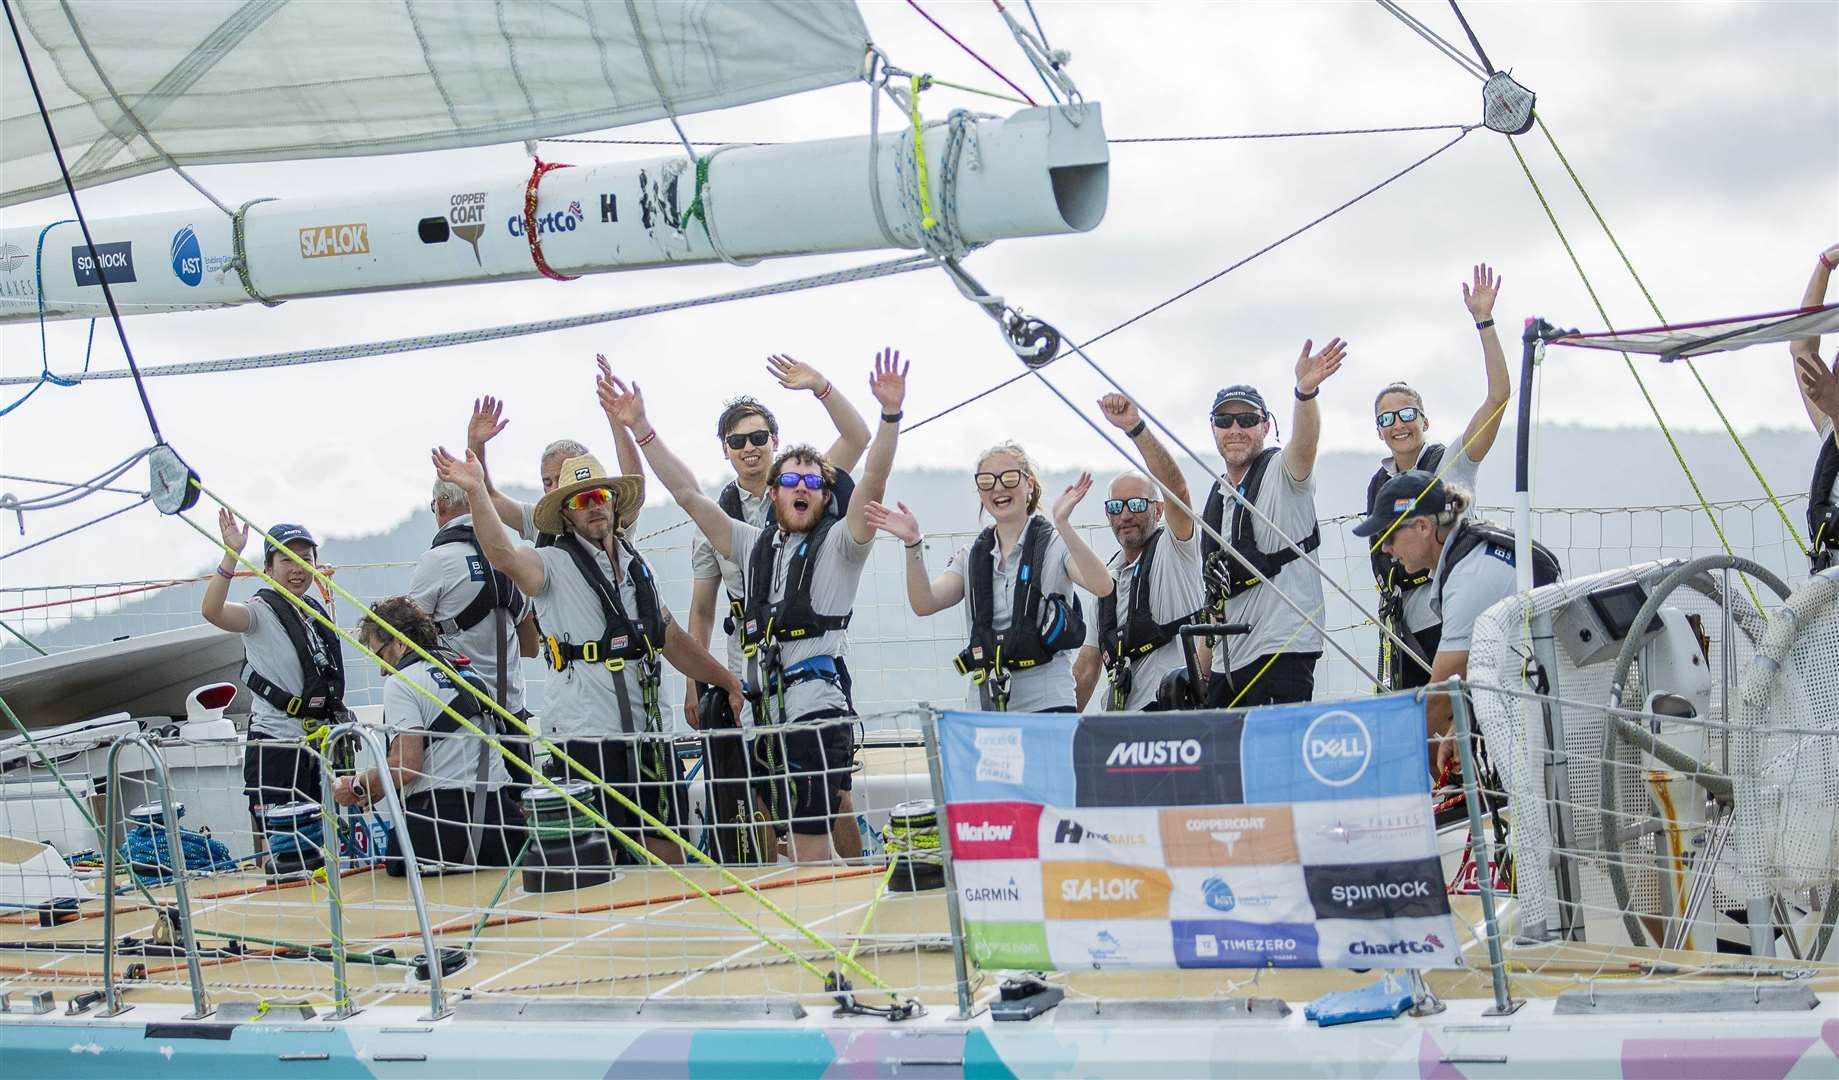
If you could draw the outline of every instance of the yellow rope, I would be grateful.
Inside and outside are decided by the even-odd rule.
[[[818,947],[830,953],[874,987],[895,996],[892,988],[743,880],[705,854],[532,728],[374,613],[371,609],[285,545],[277,544],[264,531],[262,539],[354,605],[368,619],[475,696],[483,705],[533,738],[542,747],[691,855]],[[405,683],[543,785],[606,830],[628,848],[677,878],[682,884],[762,940],[822,980],[827,975],[683,873],[612,824],[596,810],[577,799],[478,726],[412,680]],[[234,552],[182,513],[178,518],[220,547],[283,596],[289,597],[305,613],[380,665],[387,675],[398,672],[350,633],[299,599],[239,552]],[[238,519],[249,520],[210,489],[196,485]]]
[[[912,75],[910,85],[910,120],[916,168],[918,194],[922,213],[921,228],[927,232],[938,226],[930,203],[928,170],[923,144],[922,120],[919,101],[922,84],[922,76]]]
[[[1799,528],[1791,520],[1741,438],[1690,357],[1681,359],[1695,380],[1786,527],[1787,534],[1794,539],[1804,555],[1810,554],[1807,544],[1802,541]],[[1540,116],[1535,115],[1535,121],[1639,289],[1659,322],[1665,324],[1667,320],[1598,208]]]

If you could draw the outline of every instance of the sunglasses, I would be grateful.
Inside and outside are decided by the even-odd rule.
[[[1376,417],[1376,425],[1381,428],[1392,426],[1396,422],[1413,422],[1419,419],[1423,414],[1419,408],[1413,407],[1407,407],[1399,409],[1380,412]]]
[[[725,436],[726,445],[733,450],[741,450],[750,443],[756,447],[764,447],[772,440],[772,433],[768,430],[762,429],[747,433],[735,433]]]
[[[1106,514],[1110,516],[1116,516],[1124,512],[1126,508],[1132,513],[1143,513],[1147,512],[1151,504],[1156,501],[1143,497],[1135,497],[1126,499],[1106,499],[1103,505]]]
[[[805,488],[814,491],[821,490],[826,486],[822,474],[803,474],[792,472],[780,473],[775,482],[782,488],[793,489],[799,487],[801,483]]]
[[[1265,420],[1263,413],[1247,412],[1220,412],[1213,414],[1212,418],[1214,426],[1221,429],[1229,429],[1235,426],[1246,429],[1250,429],[1260,426]]]
[[[1019,486],[1023,478],[1022,470],[1010,469],[1000,473],[980,472],[975,474],[975,482],[978,489],[986,492],[994,490],[999,482],[1003,488],[1013,489]]]
[[[603,488],[596,488],[578,492],[568,497],[563,503],[567,508],[575,510],[587,510],[603,506],[610,502],[611,496],[611,490]]]

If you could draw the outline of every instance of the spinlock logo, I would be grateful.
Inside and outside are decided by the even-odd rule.
[[[1140,833],[1102,832],[1089,829],[1071,819],[1062,819],[1056,826],[1054,840],[1055,844],[1067,844],[1076,845],[1090,840],[1121,846],[1144,845],[1147,841],[1147,837]]]
[[[306,259],[366,254],[370,252],[367,223],[349,223],[303,228],[298,231],[301,257]]]
[[[73,275],[78,286],[91,286],[100,284],[104,276],[111,285],[137,281],[131,242],[125,242],[101,243],[95,245],[96,258],[92,259],[88,246],[72,247],[71,252]],[[99,261],[102,274],[96,270]]]
[[[447,217],[452,234],[466,242],[474,252],[476,264],[483,265],[478,245],[485,228],[485,214],[486,192],[471,192],[452,195]]]
[[[1370,730],[1358,716],[1344,710],[1336,710],[1317,717],[1305,731],[1302,750],[1303,762],[1309,773],[1317,780],[1330,787],[1344,787],[1357,781],[1369,767],[1374,752]]]
[[[1353,941],[1348,948],[1349,955],[1363,957],[1376,956],[1425,955],[1444,951],[1445,945],[1436,934],[1428,934],[1421,940],[1412,940],[1381,942]]]
[[[1014,826],[1009,824],[996,824],[992,823],[978,824],[961,822],[956,825],[955,834],[957,841],[961,843],[981,843],[1006,842],[1010,840],[1014,832]]]
[[[1101,878],[1097,879],[1070,879],[1061,881],[1061,901],[1068,903],[1137,901],[1139,897],[1142,880],[1137,878]]]
[[[1377,901],[1396,901],[1429,898],[1431,891],[1428,882],[1421,880],[1398,882],[1381,882],[1332,886],[1330,890],[1331,900],[1350,909],[1365,903]]]
[[[1011,877],[1004,886],[967,886],[964,891],[964,899],[970,903],[1009,902],[1021,902],[1021,890],[1015,879]]]
[[[1202,753],[1200,742],[1194,739],[1134,741],[1117,742],[1106,757],[1106,772],[1169,771],[1193,771],[1198,769]]]
[[[1204,901],[1209,908],[1222,912],[1231,912],[1237,905],[1233,891],[1223,879],[1216,876],[1206,879],[1202,887]]]
[[[574,232],[585,216],[580,203],[576,201],[571,203],[567,210],[550,212],[536,217],[538,236],[562,232]],[[510,236],[525,237],[525,227],[523,215],[513,215],[506,220]]]

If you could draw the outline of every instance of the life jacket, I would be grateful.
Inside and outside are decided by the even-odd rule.
[[[439,689],[454,691],[454,696],[442,702],[455,713],[490,733],[497,732],[499,725],[496,714],[487,710],[479,698],[461,687],[455,686],[451,677],[439,668],[433,668],[430,673],[433,681]],[[472,671],[469,659],[444,649],[434,649],[429,651],[460,676],[465,683],[490,696],[491,690],[478,675]],[[461,729],[460,722],[443,710],[427,730],[438,733],[450,733]],[[395,665],[399,673],[405,673],[418,664],[426,663],[420,655],[410,652]]]
[[[1839,551],[1839,501],[1835,501],[1834,484],[1839,478],[1839,445],[1830,437],[1823,441],[1816,461],[1809,499],[1808,518],[1810,542],[1817,560],[1822,550]]]
[[[825,518],[839,520],[847,513],[847,505],[856,485],[847,471],[834,468],[831,496],[826,505]],[[729,481],[719,493],[716,500],[721,509],[733,520],[746,522],[741,490],[737,481]],[[745,603],[744,597],[728,593],[729,611],[723,622],[724,632],[732,637],[742,616]],[[776,518],[769,487],[765,500],[766,515],[763,526],[769,532],[776,527]]]
[[[1225,527],[1225,499],[1221,480],[1214,481],[1203,510],[1203,519],[1208,527],[1202,530],[1202,566],[1207,585],[1209,608],[1221,608],[1225,600],[1262,583],[1246,566],[1247,562],[1267,579],[1273,579],[1285,567],[1301,556],[1286,546],[1274,552],[1263,552],[1258,548],[1254,533],[1255,518],[1246,508],[1247,503],[1255,505],[1268,466],[1282,450],[1276,446],[1262,450],[1252,463],[1238,489],[1242,499],[1234,501],[1229,531]],[[1304,552],[1314,551],[1320,544],[1319,525],[1296,545]],[[1223,536],[1243,560],[1230,558],[1214,538],[1215,534]]]
[[[1176,638],[1180,627],[1193,620],[1193,613],[1185,613],[1169,623],[1158,623],[1152,618],[1150,606],[1152,570],[1157,548],[1167,529],[1159,527],[1151,536],[1138,557],[1133,579],[1132,594],[1126,621],[1120,624],[1117,613],[1119,588],[1098,601],[1100,655],[1111,676],[1114,692],[1127,697],[1129,674],[1136,662]]]
[[[1489,544],[1489,555],[1500,558],[1510,566],[1517,566],[1516,539],[1513,531],[1486,522],[1465,519],[1458,523],[1445,545],[1434,579],[1437,599],[1441,607],[1444,586],[1451,571],[1478,546]],[[1534,588],[1554,583],[1562,577],[1562,569],[1555,555],[1544,545],[1534,540],[1532,546]]]
[[[1393,607],[1405,595],[1429,583],[1433,572],[1426,570],[1415,573],[1408,571],[1395,559],[1383,551],[1374,536],[1374,546],[1369,554],[1373,572],[1383,598]],[[1446,451],[1444,444],[1433,444],[1423,448],[1413,468],[1437,474]],[[1366,512],[1369,517],[1373,513],[1379,489],[1394,475],[1382,466],[1378,468],[1369,482],[1366,501]]]
[[[1056,654],[1083,645],[1085,630],[1079,599],[1061,594],[1044,594],[1041,582],[1042,564],[1054,530],[1045,518],[1034,514],[1028,521],[1022,539],[1009,627],[999,631],[993,627],[996,527],[986,527],[971,547],[967,586],[972,628],[969,643],[954,661],[958,671],[981,685],[991,676],[1034,667],[1047,662]],[[1006,703],[1006,692],[998,696]]]
[[[496,609],[502,609],[510,616],[518,613],[518,592],[506,574],[495,568],[485,556],[472,527],[464,524],[449,526],[438,531],[431,544],[431,550],[449,544],[465,544],[473,550],[476,563],[471,569],[484,575],[485,585],[465,608],[450,619],[439,621],[440,629],[446,633],[464,632],[479,624]]]
[[[620,671],[628,660],[642,660],[652,667],[664,644],[667,629],[652,573],[648,565],[622,536],[619,544],[630,558],[626,569],[636,595],[636,618],[625,611],[617,589],[582,542],[572,534],[556,546],[567,552],[583,580],[591,588],[602,610],[604,630],[599,638],[581,643],[563,642],[550,635],[546,640],[553,668],[560,672],[569,663],[603,664],[611,671]]]
[[[263,603],[275,614],[295,654],[301,669],[304,683],[299,694],[291,693],[254,668],[246,656],[242,673],[244,684],[251,693],[289,716],[313,720],[325,720],[344,710],[342,698],[345,685],[339,639],[328,627],[315,621],[309,624],[307,618],[296,609],[296,599],[269,587],[258,589],[253,598]],[[307,596],[298,598],[323,616],[326,612],[316,599]],[[317,634],[323,660],[317,660],[307,634]]]
[[[796,540],[798,546],[787,568],[783,592],[778,602],[769,600],[775,575],[777,552],[774,537],[777,527],[769,526],[759,534],[748,555],[741,623],[743,653],[752,656],[781,643],[847,628],[854,612],[828,616],[815,611],[811,595],[818,555],[830,530],[840,524],[840,520],[825,516],[813,529]]]

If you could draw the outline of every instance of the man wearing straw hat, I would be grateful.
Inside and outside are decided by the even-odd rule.
[[[473,515],[475,535],[488,560],[534,601],[547,646],[549,668],[543,718],[545,733],[572,763],[563,763],[570,778],[592,772],[657,821],[674,829],[685,821],[687,812],[659,696],[662,660],[685,676],[724,687],[737,710],[741,704],[740,680],[677,626],[661,600],[650,567],[625,537],[622,525],[642,497],[642,480],[636,475],[609,476],[591,453],[562,461],[557,485],[538,502],[531,517],[537,529],[558,536],[555,545],[539,548],[516,544],[498,513],[475,455],[463,461],[438,448],[432,458],[442,480],[457,484],[466,494]],[[600,805],[605,817],[664,861],[682,862],[682,850],[620,801],[600,791]]]

